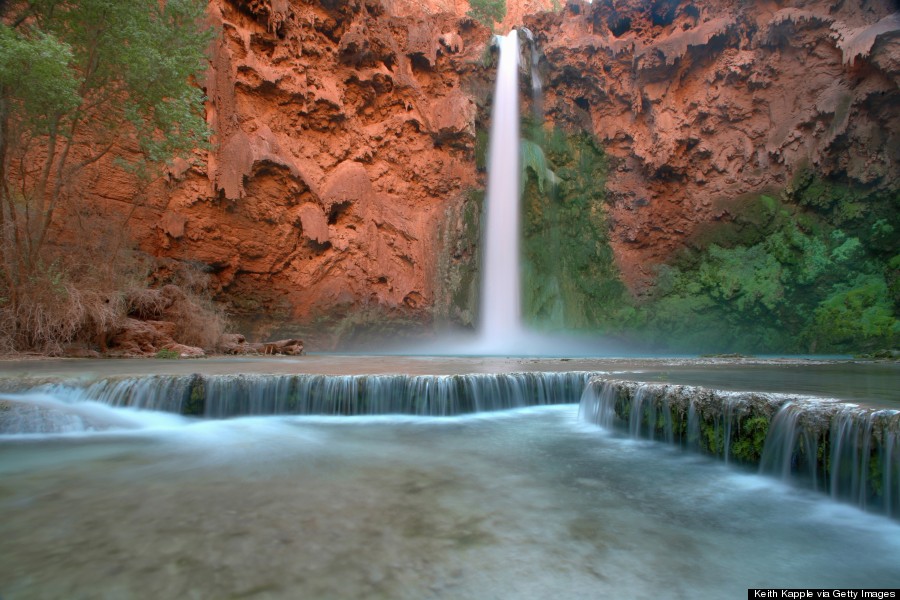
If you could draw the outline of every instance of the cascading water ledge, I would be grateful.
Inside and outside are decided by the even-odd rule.
[[[151,376],[102,379],[90,382],[70,381],[41,384],[31,388],[19,388],[17,393],[36,395],[51,399],[55,406],[72,410],[91,404],[159,411],[197,417],[222,418],[249,415],[295,414],[300,415],[374,415],[397,414],[425,416],[448,416],[477,412],[577,402],[585,385],[594,372],[521,372],[517,373],[446,375],[259,375],[249,374],[219,375]],[[41,421],[41,415],[51,414],[44,410],[29,410],[30,426],[19,420],[6,433],[51,432],[55,430]]]
[[[828,493],[834,498],[854,503],[862,508],[900,518],[900,411],[871,408],[834,400],[786,394],[724,391],[694,386],[611,380],[594,377],[587,385],[580,401],[579,418],[606,428],[626,431],[634,438],[657,440],[713,455],[729,461],[758,466],[761,472]]]

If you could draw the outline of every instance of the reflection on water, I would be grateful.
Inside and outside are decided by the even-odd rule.
[[[747,587],[899,587],[900,525],[714,462],[653,444],[618,439],[577,421],[575,405],[440,419],[405,417],[332,418],[270,417],[150,425],[148,429],[0,441],[0,596],[6,600],[37,597],[160,598],[540,598],[557,597],[708,598],[743,597]]]

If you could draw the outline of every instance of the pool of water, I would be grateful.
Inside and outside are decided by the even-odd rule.
[[[446,418],[386,417],[265,417],[210,421],[149,417],[142,429],[86,434],[0,437],[0,596],[5,600],[24,598],[546,598],[550,597],[709,598],[743,597],[748,587],[900,587],[900,524],[711,460],[650,442],[626,440],[577,420],[577,406],[565,405]]]
[[[819,363],[791,362],[734,364],[722,363],[704,366],[685,364],[623,371],[615,376],[628,380],[696,385],[718,389],[737,391],[776,392],[832,398],[884,408],[900,409],[900,363],[878,362],[828,361]]]

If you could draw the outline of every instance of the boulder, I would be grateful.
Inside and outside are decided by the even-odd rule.
[[[267,355],[293,355],[298,356],[303,354],[304,350],[304,345],[301,340],[293,339],[287,339],[276,341],[250,344],[250,346],[256,353]]]
[[[162,349],[178,353],[178,358],[201,358],[206,356],[205,351],[201,348],[193,346],[189,346],[178,343],[172,343],[164,346]]]
[[[109,341],[110,354],[121,356],[153,356],[161,349],[176,343],[173,337],[176,327],[174,323],[167,321],[141,320],[126,317],[122,322],[116,332]]]

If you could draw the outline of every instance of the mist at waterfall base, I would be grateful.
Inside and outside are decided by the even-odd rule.
[[[523,356],[592,356],[627,355],[638,351],[597,335],[531,330],[523,325],[521,305],[520,227],[521,197],[519,65],[520,57],[519,32],[513,29],[508,35],[493,38],[500,51],[491,116],[482,253],[478,326],[476,332],[442,331],[432,341],[410,344],[386,342],[378,352],[442,355]],[[541,92],[537,73],[533,70],[533,92],[537,98]]]

